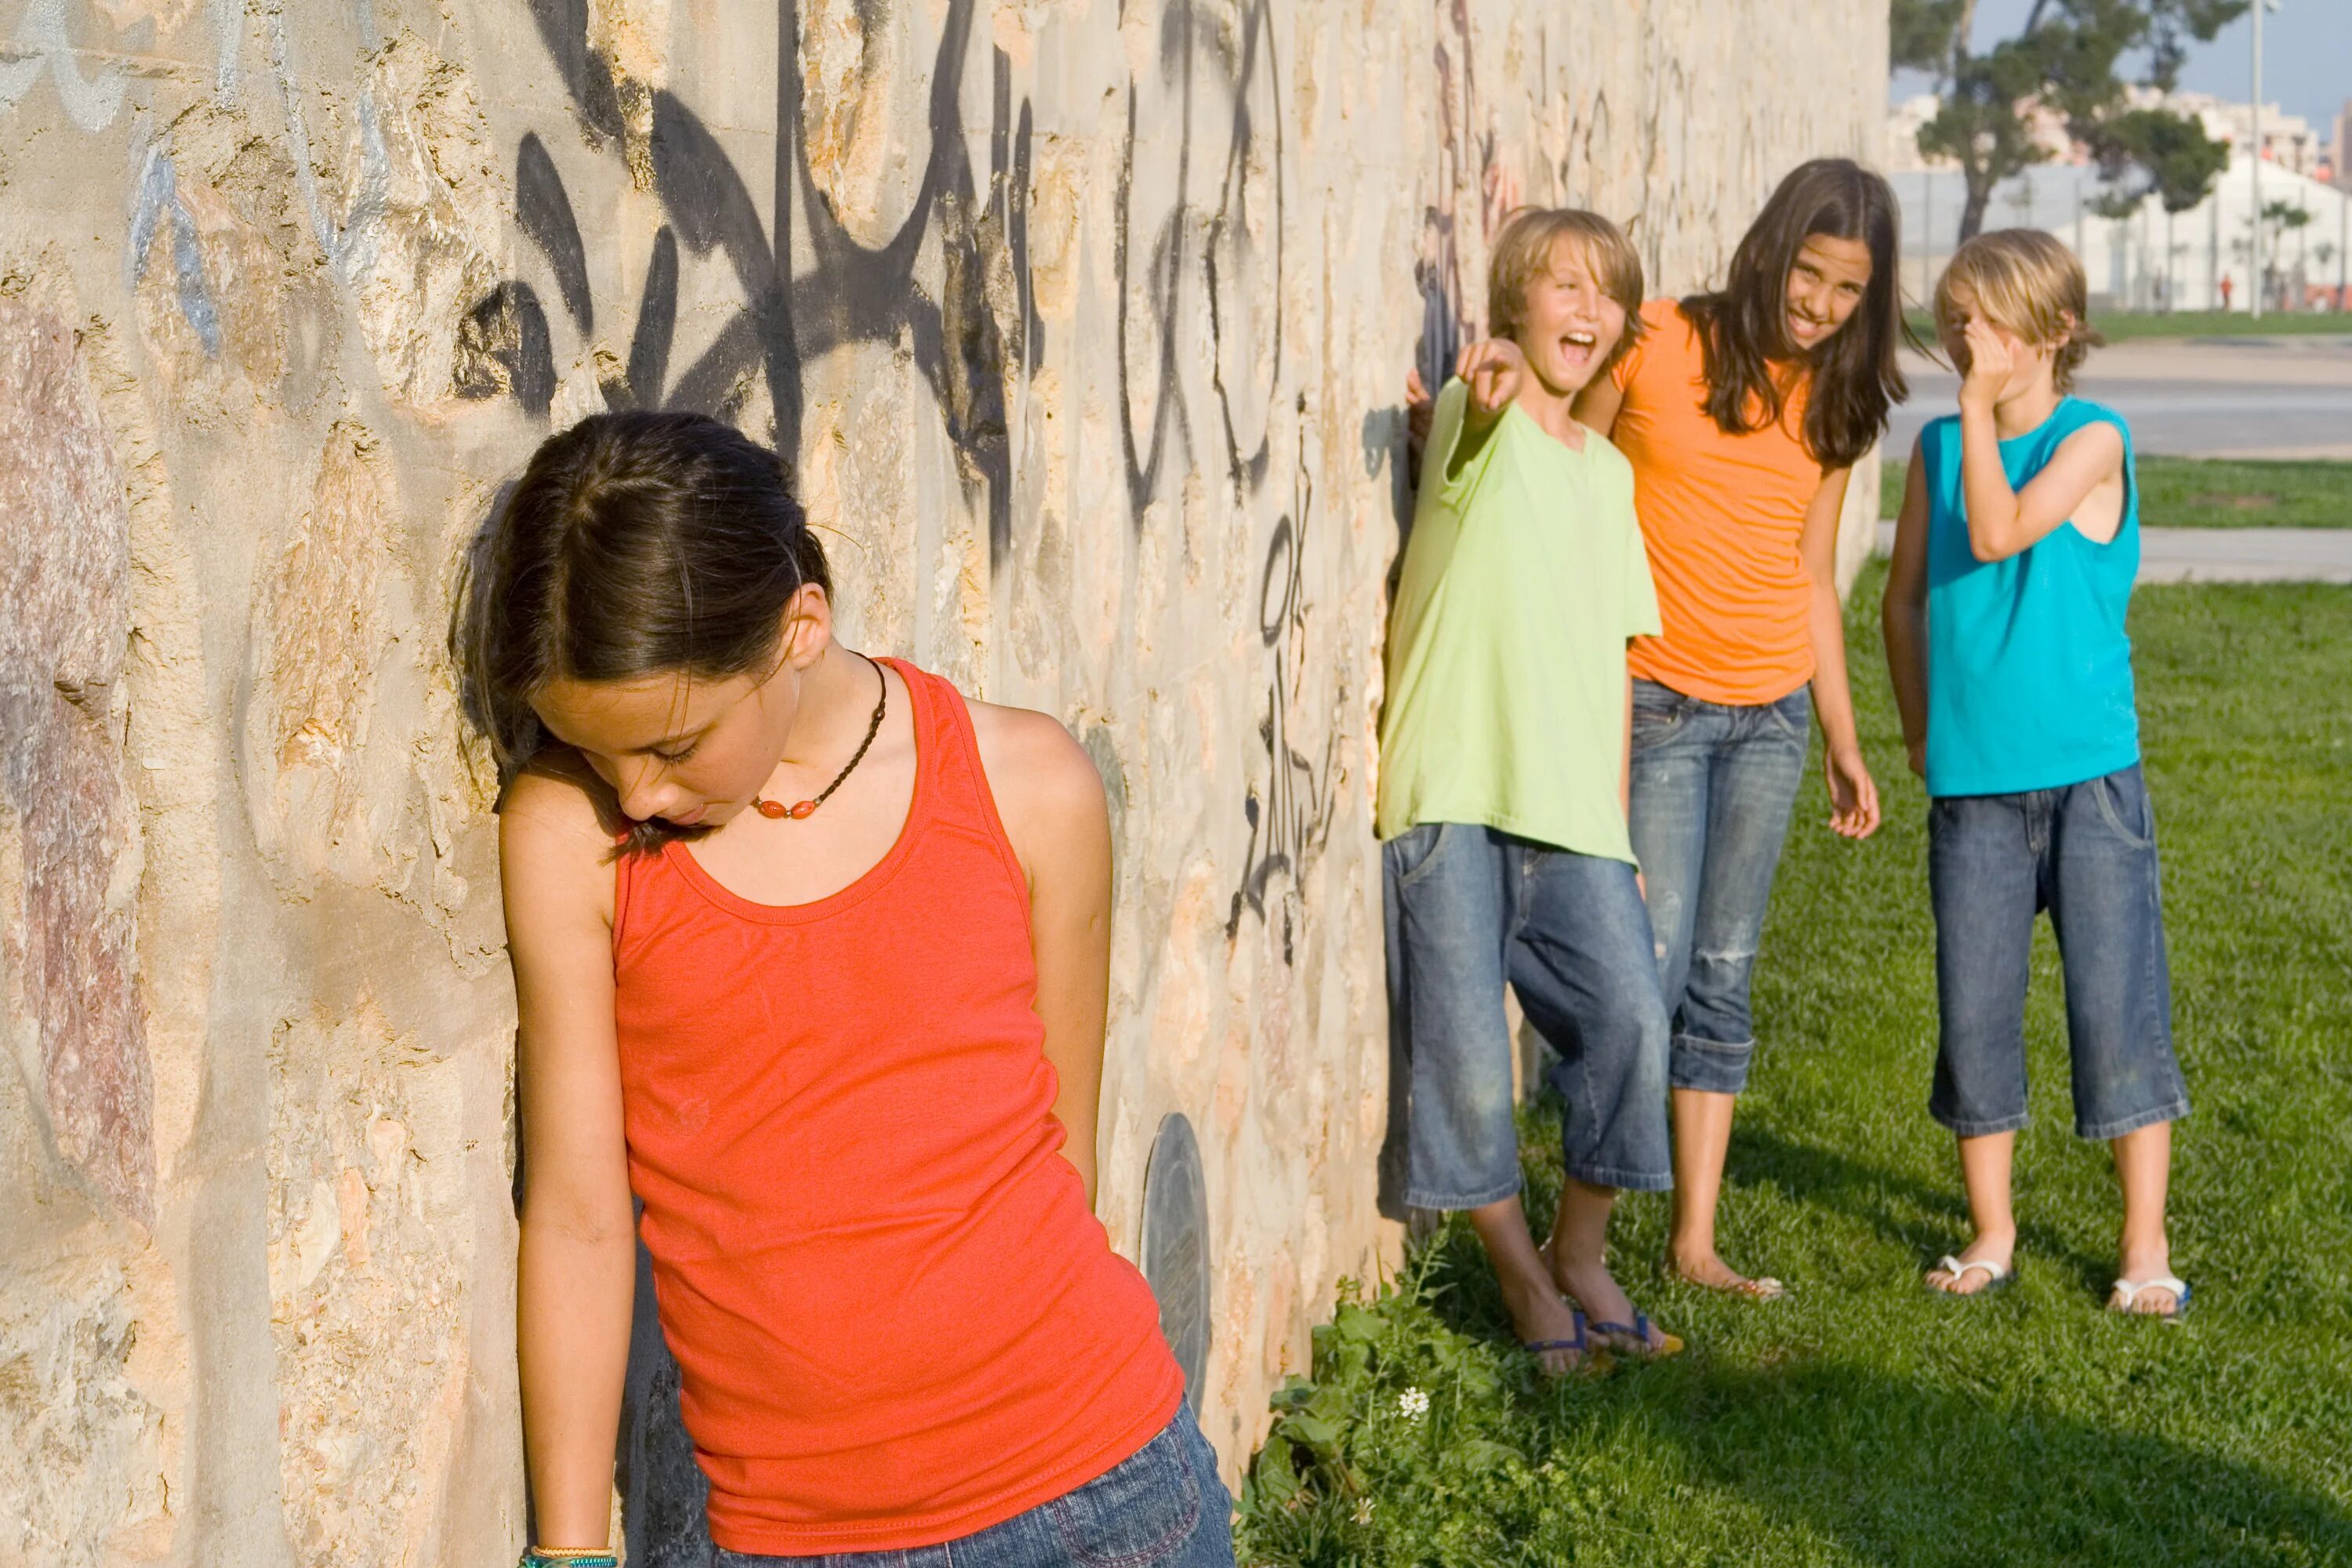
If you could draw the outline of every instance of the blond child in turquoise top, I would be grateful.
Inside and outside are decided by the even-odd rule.
[[[2016,1132],[2027,1123],[2024,1028],[2033,927],[2046,909],[2061,950],[2077,1134],[2111,1143],[2123,1204],[2114,1310],[2177,1321],[2190,1303],[2190,1288],[2173,1272],[2165,1222],[2172,1125],[2189,1107],[2174,1046],[2153,807],[2142,772],[2125,614],[2138,561],[2137,499],[2127,426],[2113,412],[2070,395],[2074,369],[2099,339],[2089,322],[2082,265],[2054,236],[2021,228],[1979,235],[1955,252],[1937,289],[1937,333],[1963,376],[1959,415],[1929,424],[1914,451],[1885,599],[1886,646],[1910,756],[1929,791],[1929,883],[1937,931],[1938,1047],[1929,1112],[1955,1135],[1975,1235],[1925,1274],[1931,1289],[1970,1296],[2008,1282],[2019,1237],[2010,1186]]]

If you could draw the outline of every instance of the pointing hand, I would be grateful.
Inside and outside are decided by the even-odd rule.
[[[1526,358],[1517,343],[1507,338],[1486,338],[1465,346],[1457,361],[1456,374],[1466,383],[1473,417],[1482,425],[1497,418],[1516,396],[1527,373]]]

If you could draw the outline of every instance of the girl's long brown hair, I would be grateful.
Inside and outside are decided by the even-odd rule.
[[[1908,395],[1896,351],[1909,334],[1903,318],[1899,284],[1899,206],[1885,178],[1850,159],[1820,159],[1802,163],[1783,179],[1737,247],[1722,289],[1685,297],[1679,309],[1699,331],[1707,391],[1705,408],[1719,430],[1735,435],[1766,429],[1781,421],[1793,382],[1784,366],[1800,363],[1811,378],[1801,435],[1809,452],[1826,468],[1846,468],[1864,455],[1885,432],[1892,405]],[[1870,250],[1872,269],[1864,298],[1843,327],[1808,354],[1801,354],[1785,331],[1787,279],[1806,239],[1816,235],[1862,242]]]
[[[614,683],[671,671],[715,680],[772,668],[789,601],[804,583],[832,590],[827,564],[776,454],[723,423],[694,414],[638,411],[594,416],[547,439],[476,537],[461,572],[453,611],[449,644],[464,712],[488,741],[505,785],[550,743],[530,700],[552,679]],[[620,819],[624,852],[647,849],[701,830]],[[586,768],[562,764],[560,771],[587,780]]]

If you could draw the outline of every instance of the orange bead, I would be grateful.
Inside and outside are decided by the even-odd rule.
[[[793,805],[789,814],[793,819],[803,819],[812,815],[816,808],[816,801],[810,799],[805,799]]]
[[[781,803],[755,797],[753,804],[756,809],[761,816],[772,819],[782,818],[789,815],[789,808]]]

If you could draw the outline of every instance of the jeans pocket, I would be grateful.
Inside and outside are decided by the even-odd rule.
[[[1633,742],[1637,749],[1654,743],[1672,734],[1680,726],[1688,700],[1667,687],[1636,679],[1633,689],[1631,725]]]
[[[1204,1503],[1202,1485],[1184,1448],[1180,1415],[1145,1447],[1109,1471],[1045,1507],[1055,1532],[1073,1562],[1102,1568],[1149,1568],[1179,1553],[1199,1526]]]
[[[2088,784],[2105,826],[2130,847],[2141,849],[2151,847],[2154,842],[2152,806],[2142,777],[2137,767],[2096,778]]]
[[[1782,734],[1800,741],[1806,739],[1811,713],[1811,702],[1809,688],[1801,686],[1793,693],[1766,705]]]
[[[1435,860],[1447,825],[1443,823],[1423,823],[1415,826],[1389,842],[1384,848],[1390,871],[1401,888],[1412,886]]]

